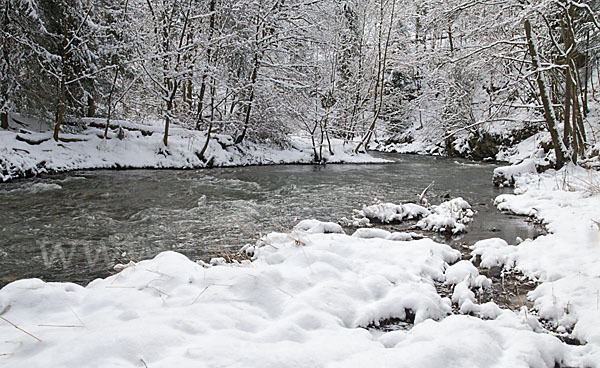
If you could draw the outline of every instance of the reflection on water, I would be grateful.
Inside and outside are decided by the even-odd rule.
[[[535,236],[535,230],[521,219],[499,214],[493,206],[492,199],[501,192],[490,184],[494,165],[445,158],[398,155],[385,155],[397,162],[381,165],[273,166],[184,171],[175,170],[85,171],[0,184],[0,201],[2,208],[0,219],[0,287],[12,280],[27,277],[39,277],[51,281],[73,281],[85,284],[96,277],[107,276],[113,264],[149,258],[165,250],[174,250],[185,254],[192,259],[206,259],[217,254],[225,247],[238,247],[270,231],[287,231],[300,219],[308,218],[335,221],[375,199],[399,203],[416,200],[418,194],[435,179],[436,184],[427,195],[431,203],[438,204],[448,196],[463,196],[478,212],[465,237],[455,241],[470,243],[482,238],[500,237],[514,243],[516,237],[526,238]]]

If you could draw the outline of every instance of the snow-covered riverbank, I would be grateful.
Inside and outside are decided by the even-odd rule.
[[[488,266],[501,265],[508,268],[515,268],[529,277],[542,282],[529,296],[540,318],[548,320],[553,329],[564,334],[569,332],[585,346],[570,348],[580,357],[571,364],[575,366],[600,366],[600,195],[600,173],[570,166],[558,172],[550,171],[543,174],[526,174],[516,179],[515,195],[501,195],[496,200],[500,210],[532,217],[544,223],[550,233],[533,240],[526,240],[517,246],[509,245],[500,240],[477,243],[473,253],[481,255],[483,264]]]
[[[500,209],[531,216],[545,222],[550,234],[514,246],[498,239],[484,240],[473,246],[473,256],[479,256],[483,267],[500,265],[517,269],[542,283],[530,295],[536,310],[509,311],[490,303],[478,305],[473,293],[490,283],[469,261],[460,261],[460,252],[428,239],[393,241],[411,237],[367,238],[342,234],[337,223],[303,222],[291,233],[272,233],[245,250],[250,260],[232,264],[216,259],[210,264],[193,262],[178,253],[166,252],[151,260],[125,265],[123,271],[109,278],[96,280],[86,287],[68,283],[47,283],[34,279],[16,281],[0,290],[0,335],[0,365],[13,367],[50,366],[98,366],[149,367],[192,366],[289,367],[293,366],[508,367],[600,366],[600,324],[598,306],[600,258],[600,233],[597,225],[600,196],[597,190],[598,177],[581,169],[569,168],[557,173],[523,176],[517,180],[517,194],[497,198]],[[557,337],[570,334],[585,345],[567,345]],[[435,286],[448,284],[453,291],[451,297],[441,297]],[[401,320],[405,329],[378,329],[379,325]]]
[[[235,145],[232,136],[213,134],[203,158],[201,153],[205,140],[205,133],[175,126],[171,128],[168,148],[162,144],[162,131],[160,127],[121,122],[128,129],[123,139],[117,139],[117,132],[111,132],[110,139],[106,140],[102,139],[103,132],[100,128],[89,127],[79,134],[62,134],[61,137],[69,142],[55,142],[50,131],[39,133],[28,130],[0,130],[0,182],[26,176],[32,176],[49,172],[59,172],[82,169],[111,168],[161,168],[180,169],[280,164],[311,163],[315,158],[309,137],[291,137],[289,148],[280,148],[275,144],[265,144],[246,143]],[[339,140],[332,140],[333,155],[329,154],[327,146],[322,149],[323,158],[330,163],[378,163],[387,161],[364,154],[356,154],[352,153],[353,145],[345,145]]]
[[[177,253],[163,253],[152,260],[129,265],[120,273],[107,279],[94,281],[87,288],[67,283],[46,283],[33,279],[14,282],[0,291],[0,308],[4,322],[0,327],[2,337],[0,363],[12,367],[51,366],[120,366],[124,367],[221,366],[233,367],[354,366],[491,366],[494,361],[499,366],[551,366],[565,358],[559,339],[534,332],[537,327],[526,314],[516,314],[487,304],[484,315],[495,317],[491,321],[469,316],[451,315],[451,300],[438,295],[433,283],[447,281],[454,283],[469,277],[462,269],[447,266],[460,258],[459,251],[427,239],[406,242],[353,237],[341,234],[323,234],[318,231],[340,231],[331,224],[288,234],[274,233],[264,238],[259,247],[246,249],[256,260],[233,265],[215,261],[213,266],[195,263]],[[389,318],[414,319],[416,326],[412,330],[384,332],[372,328]]]

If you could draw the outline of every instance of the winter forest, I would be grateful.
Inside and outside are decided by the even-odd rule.
[[[0,0],[0,367],[261,367],[537,368],[600,367],[600,0]]]
[[[54,140],[59,140],[62,125],[76,125],[82,117],[103,118],[107,130],[113,120],[162,121],[165,147],[173,124],[207,133],[200,147],[207,145],[213,131],[232,136],[236,145],[246,140],[286,145],[286,135],[301,132],[312,137],[318,147],[335,137],[352,143],[357,153],[379,138],[400,143],[422,135],[433,150],[449,153],[466,149],[455,140],[490,140],[501,143],[512,130],[514,136],[549,130],[556,153],[557,166],[584,158],[594,138],[587,122],[590,100],[595,99],[598,86],[599,5],[594,2],[557,1],[341,1],[335,0],[211,1],[78,1],[3,0],[2,8],[2,29],[1,90],[3,125],[10,111],[33,116],[54,126]],[[320,162],[322,154],[315,150],[315,159]]]

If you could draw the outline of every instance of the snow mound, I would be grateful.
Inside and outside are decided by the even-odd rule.
[[[461,308],[465,302],[469,302],[473,304],[476,302],[475,294],[470,288],[466,281],[462,281],[455,285],[452,296],[452,302],[456,304]]]
[[[384,239],[394,241],[409,241],[423,239],[423,235],[417,233],[411,232],[390,232],[382,229],[364,228],[360,228],[355,231],[351,236],[366,239]]]
[[[491,286],[491,280],[484,276],[479,274],[478,270],[470,261],[462,260],[450,266],[445,270],[446,284],[451,284],[455,285],[464,281],[469,288],[475,288],[473,287],[483,288]]]
[[[402,204],[386,203],[376,203],[369,206],[365,206],[360,210],[353,210],[353,214],[351,219],[343,218],[342,221],[349,226],[359,227],[370,226],[373,221],[387,224],[390,223],[401,222],[405,220],[419,219],[432,214],[429,210],[419,205],[411,203]]]
[[[530,174],[537,173],[536,164],[534,159],[525,159],[520,163],[515,165],[499,167],[494,169],[493,176],[493,183],[498,186],[514,186],[516,178],[524,174]]]
[[[473,220],[474,212],[471,208],[470,204],[461,197],[458,197],[445,202],[437,206],[432,206],[432,213],[418,222],[415,226],[428,231],[445,232],[455,234],[467,231],[465,226]]]
[[[469,300],[465,300],[460,307],[458,311],[462,314],[476,315],[484,319],[495,319],[502,315],[503,313],[502,309],[498,305],[493,302],[489,302],[481,304],[476,304]]]
[[[355,231],[352,235],[354,237],[365,239],[370,239],[374,238],[379,239],[386,239],[391,236],[390,232],[382,229],[364,228],[360,228]]]
[[[482,307],[476,304],[476,299],[475,294],[471,289],[478,288],[482,290],[491,286],[492,281],[483,275],[480,275],[478,270],[470,261],[462,260],[446,268],[445,274],[445,284],[450,285],[455,285],[451,299],[453,303],[457,304],[461,313],[469,313],[480,314]],[[489,318],[494,314],[488,313],[484,315]]]
[[[382,239],[364,239],[340,234],[303,233],[300,243],[295,234],[273,233],[264,237],[254,249],[253,261],[248,264],[227,264],[216,258],[212,264],[198,264],[175,252],[163,252],[151,260],[126,265],[118,275],[96,280],[85,287],[67,283],[48,283],[34,279],[16,281],[0,290],[0,312],[5,319],[19,326],[22,331],[0,320],[1,352],[0,363],[13,367],[45,366],[49,361],[54,366],[142,366],[155,367],[194,366],[267,367],[324,366],[351,361],[353,356],[364,353],[382,354],[386,350],[364,327],[377,325],[380,321],[391,318],[405,318],[409,312],[417,324],[433,319],[441,320],[451,313],[450,303],[436,292],[434,281],[444,281],[444,270],[461,256],[459,252],[429,239],[401,242]],[[61,353],[67,345],[70,354]],[[421,359],[428,359],[424,351]]]
[[[331,222],[323,222],[313,219],[307,219],[299,222],[294,228],[295,231],[303,231],[309,233],[335,233],[344,234],[342,227],[338,224]]]
[[[351,219],[343,218],[341,220],[346,226],[361,227],[368,227],[372,226],[372,221],[383,223],[388,223],[401,222],[406,220],[421,219],[417,222],[416,227],[426,231],[445,232],[456,234],[466,231],[466,225],[472,221],[474,212],[471,208],[470,204],[461,197],[458,197],[453,199],[432,207],[431,211],[423,206],[411,203],[403,204],[383,203],[379,203],[369,206],[363,206],[363,210],[354,210]],[[357,236],[371,234],[368,232],[358,232]],[[390,234],[384,235],[382,233],[377,237],[386,238]]]
[[[504,313],[500,318],[490,321],[482,320],[471,316],[455,315],[448,317],[441,321],[428,320],[416,326],[408,332],[398,331],[387,333],[378,338],[382,345],[386,343],[391,347],[388,349],[359,351],[342,361],[327,366],[336,368],[347,367],[437,367],[516,367],[520,368],[539,367],[552,367],[563,360],[565,349],[558,339],[546,334],[538,334],[523,325],[521,319]]]
[[[516,250],[516,246],[510,246],[505,240],[498,238],[492,238],[479,241],[470,247],[472,250],[471,255],[474,257],[480,257],[481,262],[480,263],[481,267],[490,268],[497,266],[501,267],[505,267],[508,269],[512,268],[514,264],[514,258]]]
[[[413,232],[393,232],[385,239],[396,241],[408,241],[422,239],[424,236],[420,234]]]

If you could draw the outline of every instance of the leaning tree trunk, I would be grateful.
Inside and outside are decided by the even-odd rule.
[[[566,160],[569,159],[566,147],[560,138],[557,126],[554,110],[550,100],[542,72],[540,70],[540,65],[536,45],[531,32],[531,25],[529,20],[525,20],[524,25],[528,47],[534,69],[539,90],[544,108],[544,115],[547,128],[550,133],[556,156],[556,167],[558,169],[564,166]]]

